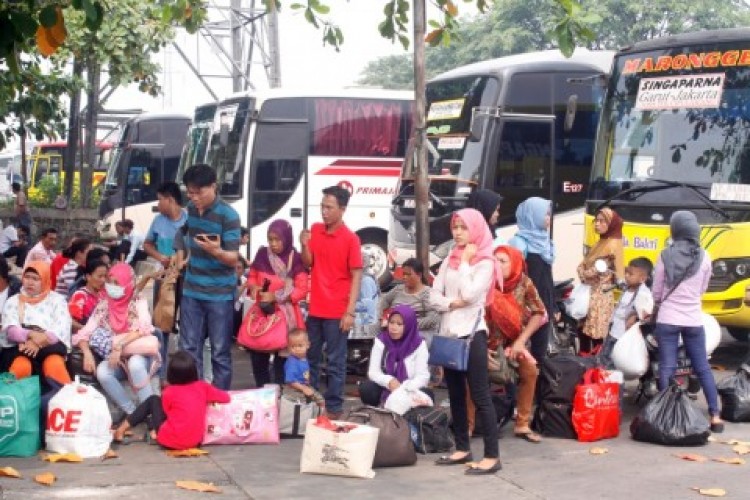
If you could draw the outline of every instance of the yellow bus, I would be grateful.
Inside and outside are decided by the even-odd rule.
[[[29,185],[28,194],[33,194],[38,188],[38,183],[46,176],[53,176],[60,181],[60,185],[62,190],[65,169],[64,162],[65,153],[67,148],[67,141],[39,143],[35,145],[27,161],[27,177]],[[96,187],[105,179],[110,156],[110,150],[114,147],[112,143],[97,140],[95,161],[92,174],[92,186]],[[81,153],[80,148],[77,153],[76,163],[80,162]],[[77,171],[75,176],[76,180],[79,175]]]
[[[599,125],[585,218],[584,253],[597,240],[592,220],[599,207],[610,206],[625,220],[623,235],[626,261],[643,255],[655,262],[668,241],[670,217],[674,211],[687,209],[695,213],[702,227],[701,243],[713,260],[713,275],[703,301],[703,311],[713,315],[736,339],[747,340],[750,327],[750,308],[743,305],[744,290],[750,283],[750,28],[698,32],[640,42],[621,50],[615,57]]]

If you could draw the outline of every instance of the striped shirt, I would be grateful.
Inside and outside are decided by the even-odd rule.
[[[72,284],[74,283],[77,277],[79,267],[78,263],[71,259],[62,268],[57,277],[56,286],[55,291],[66,297]]]
[[[215,301],[235,300],[237,278],[234,267],[226,265],[200,248],[195,241],[196,236],[203,233],[220,235],[221,248],[226,251],[238,251],[240,243],[240,218],[236,211],[225,202],[217,197],[214,203],[200,214],[193,204],[189,203],[187,209],[186,235],[184,242],[187,251],[190,255],[183,285],[183,294],[196,300]]]

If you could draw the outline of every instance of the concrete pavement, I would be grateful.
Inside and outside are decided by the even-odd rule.
[[[49,464],[36,457],[24,459],[0,458],[0,467],[11,466],[22,472],[23,479],[0,478],[3,499],[90,498],[197,498],[211,494],[189,492],[175,488],[175,480],[196,480],[214,483],[222,489],[221,498],[277,499],[282,498],[311,499],[315,498],[366,499],[395,498],[445,499],[470,496],[473,500],[546,498],[555,499],[603,498],[610,499],[687,499],[700,497],[691,487],[720,487],[727,491],[727,498],[749,498],[748,469],[750,465],[728,465],[710,461],[702,463],[689,462],[676,458],[673,454],[698,453],[709,458],[737,456],[727,444],[713,443],[697,448],[671,448],[634,442],[629,436],[628,426],[637,409],[631,397],[627,397],[620,438],[593,443],[579,443],[572,440],[546,439],[538,446],[512,437],[510,428],[506,426],[500,445],[504,469],[496,475],[489,477],[465,477],[461,467],[437,467],[432,464],[436,455],[420,456],[416,466],[391,469],[378,469],[376,478],[369,480],[299,474],[299,460],[303,440],[283,440],[279,446],[207,446],[210,455],[198,458],[169,458],[158,447],[135,443],[118,449],[119,458],[108,460],[90,459],[81,464]],[[718,379],[730,375],[746,355],[747,345],[725,339],[711,362],[726,369],[714,372]],[[235,351],[235,388],[247,388],[252,384],[247,353]],[[750,424],[727,424],[727,430],[718,438],[750,441]],[[50,488],[33,483],[33,476],[49,470],[59,478]],[[588,453],[593,446],[608,448],[609,453],[597,456]],[[477,438],[472,441],[475,457],[481,454],[481,439]]]

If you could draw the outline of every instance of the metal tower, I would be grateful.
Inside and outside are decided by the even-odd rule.
[[[253,66],[260,65],[265,72],[269,87],[275,88],[281,85],[279,46],[278,39],[278,13],[274,10],[269,12],[260,0],[208,0],[206,7],[208,11],[208,21],[201,26],[198,33],[199,38],[196,48],[196,56],[193,60],[188,55],[186,49],[176,42],[172,42],[176,51],[214,99],[220,99],[217,91],[212,86],[209,80],[231,78],[233,92],[255,89]],[[224,74],[208,73],[201,68],[201,60],[207,48],[226,70]]]

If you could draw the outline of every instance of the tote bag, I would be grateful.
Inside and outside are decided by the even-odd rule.
[[[9,373],[2,373],[0,377],[0,456],[8,456],[27,457],[35,455],[39,448],[40,438],[39,420],[40,414],[40,385],[38,376],[31,376],[17,381],[15,376]]]

